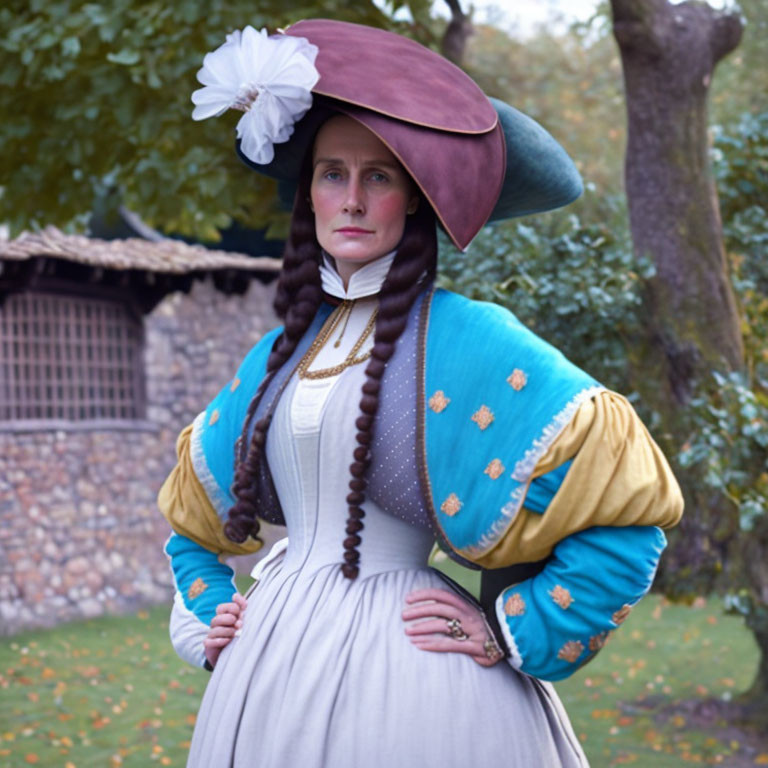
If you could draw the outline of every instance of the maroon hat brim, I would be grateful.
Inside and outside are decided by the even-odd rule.
[[[500,194],[504,179],[505,149],[503,135],[499,124],[490,132],[479,135],[441,132],[389,118],[375,112],[346,105],[339,105],[339,111],[353,118],[370,130],[389,148],[413,179],[431,205],[447,234],[460,250],[464,250],[490,217]]]

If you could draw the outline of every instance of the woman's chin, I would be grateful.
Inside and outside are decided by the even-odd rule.
[[[336,245],[335,249],[327,251],[334,259],[358,266],[362,266],[388,253],[378,248],[362,247],[362,243],[343,243]]]

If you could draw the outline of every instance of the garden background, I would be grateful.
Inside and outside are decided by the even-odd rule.
[[[527,324],[612,388],[628,394],[672,462],[686,494],[686,517],[671,538],[652,596],[594,661],[558,687],[594,765],[768,764],[768,268],[768,66],[763,48],[768,30],[768,2],[743,0],[739,6],[660,0],[611,0],[578,21],[557,14],[555,2],[542,26],[515,28],[512,0],[480,22],[460,0],[260,2],[257,8],[240,2],[33,2],[0,8],[0,217],[11,235],[54,224],[69,232],[85,232],[95,207],[126,207],[159,232],[216,245],[233,224],[280,238],[288,221],[272,183],[256,178],[238,164],[221,124],[191,122],[189,97],[202,56],[244,24],[275,29],[300,18],[320,15],[392,28],[437,49],[467,70],[489,94],[508,101],[544,124],[576,160],[587,186],[583,198],[563,211],[487,227],[463,256],[442,242],[440,282],[453,290],[508,306]],[[206,674],[177,661],[167,641],[167,605],[140,612],[5,638],[0,647],[0,763],[16,766],[182,765]]]

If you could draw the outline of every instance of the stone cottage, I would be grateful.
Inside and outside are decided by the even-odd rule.
[[[52,228],[0,243],[0,635],[77,618],[129,610],[146,603],[170,599],[171,582],[162,546],[169,530],[155,505],[156,493],[175,461],[175,437],[226,383],[249,348],[276,322],[271,305],[279,260],[211,250],[171,240],[104,240],[68,235]]]

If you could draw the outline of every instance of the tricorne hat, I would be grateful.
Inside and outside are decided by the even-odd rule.
[[[384,30],[346,22],[320,19],[301,21],[269,38],[250,28],[230,36],[226,44],[206,58],[198,77],[207,87],[194,93],[195,117],[207,117],[234,106],[247,112],[238,125],[237,152],[251,168],[284,182],[296,182],[305,154],[321,124],[333,113],[346,114],[370,129],[402,163],[432,206],[443,227],[456,246],[463,251],[486,222],[554,209],[570,203],[582,193],[581,177],[565,151],[540,124],[502,101],[488,98],[470,77],[443,57],[412,40]],[[259,56],[274,76],[269,85],[263,70],[248,73],[248,65]],[[258,47],[273,46],[259,55]]]

